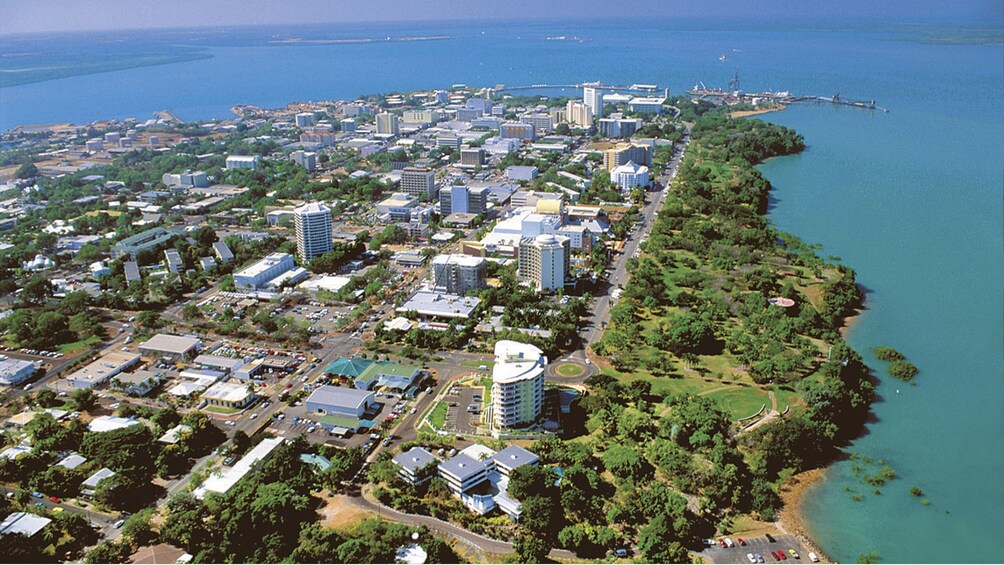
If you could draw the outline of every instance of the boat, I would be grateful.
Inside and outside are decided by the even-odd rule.
[[[723,62],[727,59],[726,55],[722,54],[719,58],[719,60]]]

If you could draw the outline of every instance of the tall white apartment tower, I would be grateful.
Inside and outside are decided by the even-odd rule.
[[[530,284],[539,291],[551,291],[562,290],[569,273],[570,255],[570,239],[564,236],[549,234],[543,234],[533,238],[525,238],[519,243],[517,276],[519,280]]]
[[[543,406],[546,358],[541,350],[533,345],[507,340],[496,341],[494,352],[496,357],[492,378],[492,423],[496,429],[517,427],[531,424],[539,419]]]
[[[584,87],[583,101],[586,106],[590,108],[593,117],[603,117],[603,96],[602,91],[595,87],[588,87]]]
[[[383,112],[376,115],[376,134],[393,135],[399,135],[399,129],[397,116],[388,112]]]
[[[330,209],[322,204],[314,202],[304,205],[294,211],[294,216],[298,255],[302,261],[308,261],[313,258],[324,254],[332,250],[332,217]]]

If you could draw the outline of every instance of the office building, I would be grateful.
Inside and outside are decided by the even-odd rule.
[[[399,134],[399,128],[397,116],[388,112],[383,112],[376,115],[376,133],[379,135],[386,135],[395,136]]]
[[[234,254],[223,240],[213,243],[214,252],[223,264],[234,260]]]
[[[169,272],[179,274],[184,271],[184,265],[180,253],[174,248],[165,250],[165,258]]]
[[[312,148],[317,148],[328,147],[334,145],[336,138],[335,134],[328,132],[305,131],[300,134],[299,139],[300,142],[306,144],[308,143],[313,144]]]
[[[436,143],[437,147],[445,147],[450,148],[455,150],[459,150],[461,146],[461,140],[459,137],[452,135],[441,135],[436,138]]]
[[[628,190],[637,186],[645,187],[649,186],[649,172],[648,167],[629,161],[628,163],[615,167],[610,174],[612,183],[619,186],[623,190]]]
[[[390,221],[401,222],[409,220],[412,209],[418,206],[419,201],[417,197],[400,192],[395,192],[383,200],[376,204],[376,211],[378,216],[389,216]]]
[[[309,112],[299,113],[295,115],[295,123],[297,127],[302,128],[314,126],[316,123],[316,118],[314,114]]]
[[[10,386],[17,385],[27,380],[34,375],[36,368],[34,362],[23,360],[4,357],[0,362],[0,385],[6,385]]]
[[[511,181],[531,181],[538,176],[538,168],[534,166],[525,166],[513,165],[506,168],[505,173],[506,178]]]
[[[421,126],[429,126],[437,121],[436,113],[431,110],[407,110],[403,112],[402,120],[405,124]]]
[[[351,103],[343,105],[343,115],[347,117],[352,117],[369,114],[371,113],[370,108],[361,102],[359,103]]]
[[[305,205],[294,210],[294,217],[297,246],[297,255],[305,262],[332,250],[332,218],[330,209],[322,204],[314,202]]]
[[[166,173],[162,175],[162,182],[165,186],[172,187],[183,187],[188,188],[192,187],[203,188],[209,187],[209,182],[207,173],[200,171],[186,171],[188,172],[175,174]]]
[[[154,249],[168,242],[179,234],[163,228],[157,227],[126,238],[116,243],[113,247],[111,252],[112,258],[118,258],[127,255],[134,260],[139,252],[150,249]]]
[[[487,209],[487,202],[490,192],[488,187],[471,187],[463,185],[445,187],[440,190],[439,198],[440,202],[440,214],[442,218],[454,213],[471,214],[484,214]]]
[[[456,111],[456,120],[463,122],[471,122],[479,118],[483,115],[481,111],[476,109],[468,108],[458,108]]]
[[[423,167],[407,167],[402,170],[400,185],[401,191],[407,194],[418,197],[421,200],[426,200],[430,201],[434,199],[436,195],[435,172],[431,169]]]
[[[246,268],[239,271],[233,275],[236,288],[244,290],[255,290],[269,288],[278,288],[287,283],[294,283],[304,279],[309,275],[304,268],[295,266],[293,255],[285,253],[273,253]]]
[[[603,96],[602,91],[595,87],[587,87],[589,86],[583,88],[583,102],[591,111],[591,115],[598,118],[603,116]]]
[[[298,150],[290,153],[290,160],[296,164],[310,171],[314,171],[316,168],[316,161],[317,155],[313,152],[309,152],[302,150]]]
[[[231,408],[243,408],[247,406],[255,399],[255,395],[251,386],[240,383],[219,382],[214,384],[204,391],[200,398],[210,405]]]
[[[243,169],[254,170],[260,169],[261,160],[261,156],[253,156],[231,155],[226,158],[225,165],[227,170]]]
[[[189,359],[194,357],[198,352],[202,345],[202,341],[197,338],[164,334],[157,334],[139,346],[140,353],[148,357],[174,359]]]
[[[651,162],[651,148],[647,146],[627,143],[621,143],[603,152],[603,163],[606,170],[610,171],[619,166],[631,162],[638,164],[648,166]]]
[[[398,474],[407,484],[416,485],[421,484],[435,476],[439,461],[433,454],[421,447],[416,446],[406,452],[399,454],[392,459],[399,467]]]
[[[139,354],[122,351],[112,351],[102,356],[96,360],[76,370],[66,377],[67,382],[76,388],[91,388],[105,382],[109,379],[134,366],[140,362],[141,358]]]
[[[355,132],[358,124],[356,118],[345,118],[339,121],[340,129],[343,132]]]
[[[432,289],[453,294],[464,295],[469,291],[485,288],[486,283],[485,274],[485,266],[486,262],[484,258],[458,254],[451,254],[447,255],[437,255],[432,260]]]
[[[94,138],[85,142],[85,147],[88,152],[97,152],[103,150],[104,146],[103,140],[98,138]]]
[[[324,385],[314,390],[305,402],[306,412],[346,417],[357,419],[362,418],[365,413],[375,407],[375,392],[353,388]]]
[[[553,118],[548,114],[544,113],[524,114],[520,119],[521,123],[532,125],[534,129],[534,134],[541,135],[549,133],[553,130]]]
[[[466,149],[461,149],[460,163],[458,164],[462,167],[478,167],[484,165],[485,161],[485,150],[482,148],[470,148]]]
[[[509,122],[500,124],[500,138],[503,139],[533,140],[535,136],[534,126],[530,124],[524,123]]]
[[[647,113],[661,113],[663,110],[663,105],[666,100],[665,98],[643,97],[636,97],[631,99],[628,103],[629,108],[634,112]]]
[[[636,118],[630,119],[623,118],[622,114],[613,114],[611,117],[598,120],[598,131],[605,136],[615,138],[628,138],[641,128],[642,121]]]
[[[496,359],[492,371],[492,424],[497,429],[518,427],[535,423],[541,415],[544,398],[544,376],[547,359],[541,350],[535,346],[509,340],[501,340],[496,342],[494,351]]]
[[[591,108],[578,101],[570,100],[566,105],[566,121],[574,127],[579,127],[587,129],[593,126],[593,117]]]
[[[521,240],[519,244],[518,255],[518,269],[517,274],[520,281],[531,284],[536,290],[545,292],[563,289],[569,273],[570,255],[570,243],[569,238],[547,233],[532,238],[528,237]]]

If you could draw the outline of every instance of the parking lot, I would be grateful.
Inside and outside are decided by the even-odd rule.
[[[760,555],[765,563],[791,562],[796,563],[810,563],[809,550],[802,545],[795,536],[787,535],[774,535],[776,541],[771,542],[764,536],[760,536],[744,539],[746,546],[741,546],[738,541],[739,537],[730,536],[734,543],[734,547],[728,548],[722,548],[719,544],[708,548],[701,553],[710,563],[751,563],[746,554]],[[779,559],[773,556],[771,552],[784,551],[786,559]],[[797,559],[790,553],[789,549],[794,549],[798,556]],[[715,538],[716,542],[720,538]]]
[[[315,301],[286,308],[276,307],[273,311],[274,316],[292,316],[298,320],[309,322],[318,333],[332,331],[337,327],[340,320],[351,313],[353,306],[339,307],[325,306]]]
[[[483,387],[471,387],[453,386],[451,392],[442,398],[447,404],[446,428],[462,434],[471,434],[476,432],[481,420],[480,409],[484,392]],[[476,413],[467,410],[473,405],[477,405],[480,410]]]
[[[309,441],[317,443],[327,443],[347,448],[363,445],[369,438],[370,430],[363,433],[353,434],[349,438],[344,438],[332,435],[329,431],[318,425],[308,415],[302,401],[299,406],[291,405],[282,409],[282,419],[275,418],[270,424],[270,428],[283,435],[290,437],[304,433]],[[373,417],[374,428],[386,419],[391,417],[395,406],[399,403],[403,403],[400,414],[407,414],[413,405],[413,401],[402,401],[399,395],[388,395],[382,394],[374,400],[381,405],[379,413]],[[395,418],[392,422],[396,422],[400,418]]]

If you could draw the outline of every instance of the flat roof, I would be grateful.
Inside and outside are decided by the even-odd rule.
[[[481,302],[480,298],[431,291],[419,290],[406,302],[396,309],[397,312],[415,311],[422,315],[450,318],[468,318]]]
[[[239,402],[244,400],[249,396],[253,394],[251,387],[249,385],[234,383],[220,382],[213,385],[201,394],[202,399],[210,399],[219,400],[225,402]]]
[[[104,432],[111,431],[135,425],[140,425],[140,422],[132,418],[124,418],[113,416],[100,416],[92,420],[88,425],[88,429],[93,432]]]
[[[374,393],[353,388],[326,385],[320,387],[313,391],[306,401],[308,403],[314,403],[344,408],[357,409],[364,407],[374,397]]]
[[[506,383],[528,378],[532,378],[543,372],[547,360],[542,351],[535,346],[510,340],[501,340],[496,342],[494,351],[496,358],[492,376],[494,382]]]
[[[424,448],[416,446],[406,452],[399,454],[393,458],[393,461],[403,468],[413,473],[419,469],[424,467],[430,463],[438,460],[435,456]]]
[[[110,377],[118,373],[127,367],[139,361],[141,356],[139,354],[121,351],[114,351],[106,354],[89,364],[75,371],[66,377],[70,381],[83,381],[91,384],[101,382]]]
[[[87,461],[85,457],[76,453],[72,453],[57,463],[57,465],[64,467],[68,469],[74,469]]]
[[[186,433],[193,431],[191,427],[183,424],[179,424],[164,433],[158,440],[159,442],[171,444],[177,444],[180,440],[181,436]]]
[[[468,267],[475,267],[485,264],[485,258],[461,254],[441,254],[433,257],[432,262],[433,265],[448,265],[453,264]]]
[[[198,356],[194,359],[193,364],[224,369],[231,372],[234,371],[245,363],[244,359],[207,354],[203,354]]]
[[[168,334],[157,334],[139,346],[142,349],[153,351],[164,352],[182,355],[201,345],[201,340],[197,338],[172,335]]]
[[[0,524],[0,535],[15,534],[21,534],[31,538],[36,534],[53,520],[35,514],[24,512],[16,512],[7,516]]]
[[[256,277],[285,261],[289,260],[290,266],[295,267],[291,260],[293,255],[285,253],[274,253],[233,274],[236,277]]]
[[[228,470],[223,473],[215,472],[198,488],[193,493],[196,498],[203,499],[207,492],[212,492],[224,494],[253,469],[254,465],[267,457],[273,450],[284,442],[285,438],[280,436],[276,438],[268,438],[263,440]]]

